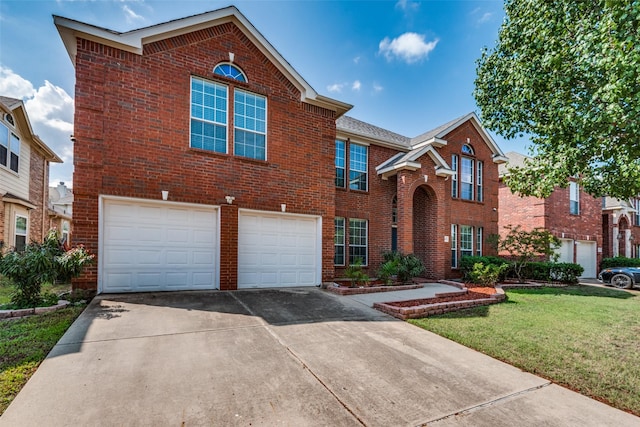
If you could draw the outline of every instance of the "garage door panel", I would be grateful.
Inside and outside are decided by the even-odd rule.
[[[596,242],[584,241],[578,241],[576,247],[576,262],[581,265],[584,269],[583,275],[580,277],[591,278],[596,277],[597,251],[597,246]]]
[[[319,242],[319,217],[274,213],[241,211],[239,215],[238,258],[238,284],[239,288],[315,285],[319,282],[320,247]]]
[[[217,282],[217,275],[215,263],[218,245],[217,236],[217,209],[208,207],[178,207],[156,202],[110,200],[106,199],[103,206],[103,264],[101,274],[101,284],[102,292],[121,292],[152,291],[182,289],[214,289]]]

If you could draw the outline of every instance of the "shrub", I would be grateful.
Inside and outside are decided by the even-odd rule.
[[[366,285],[369,281],[369,277],[363,270],[362,262],[363,262],[361,258],[357,258],[354,263],[350,265],[345,271],[345,275],[352,281],[351,286],[362,286]]]
[[[604,258],[599,265],[601,270],[608,268],[617,267],[640,267],[640,258],[632,258],[622,257],[618,257]]]
[[[380,267],[378,271],[378,278],[386,284],[391,284],[393,276],[397,276],[398,272],[399,257],[396,257],[386,260]]]
[[[408,283],[415,277],[417,277],[424,272],[425,268],[422,262],[418,257],[413,254],[399,256],[397,275],[398,279],[401,283]]]
[[[485,266],[490,265],[500,266],[505,265],[508,266],[502,269],[497,281],[504,281],[507,275],[510,263],[506,260],[502,258],[494,256],[466,256],[461,258],[459,268],[463,275],[463,281],[468,282],[473,282],[471,275],[476,263],[480,263]]]
[[[584,268],[578,264],[568,263],[542,262],[530,262],[525,265],[522,270],[523,276],[527,277],[533,280],[544,281],[557,281],[570,284],[577,283],[580,275],[584,272]]]
[[[484,286],[495,286],[501,274],[503,274],[505,270],[509,268],[508,264],[484,264],[480,262],[475,263],[471,272],[470,271],[470,276],[472,283]]]
[[[78,247],[65,252],[57,237],[55,230],[50,230],[42,243],[33,242],[25,246],[23,251],[11,250],[5,254],[0,253],[0,273],[11,280],[15,288],[11,301],[16,308],[28,308],[35,307],[44,302],[41,293],[42,284],[46,282],[54,283],[56,279],[76,277],[81,273],[85,266],[93,261],[94,256],[88,253],[84,247]],[[46,296],[45,300],[50,301],[51,296]]]
[[[526,275],[525,266],[530,263],[535,259],[541,257],[545,259],[557,259],[556,249],[560,246],[560,240],[554,236],[547,230],[540,228],[536,228],[530,231],[525,231],[519,225],[515,226],[508,225],[504,227],[509,231],[504,237],[498,237],[498,250],[507,252],[511,260],[513,271],[519,282],[523,282],[525,278],[530,277]]]

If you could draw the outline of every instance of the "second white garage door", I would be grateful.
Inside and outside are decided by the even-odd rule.
[[[587,278],[596,278],[597,252],[597,246],[596,242],[590,241],[576,241],[576,263],[582,266],[584,270],[582,277]]]
[[[314,216],[285,214],[245,210],[240,210],[238,220],[238,288],[282,287],[293,286],[313,286],[321,283],[321,226],[320,217]]]
[[[132,199],[109,199],[103,199],[102,216],[100,291],[105,293],[213,289],[217,287],[217,272],[216,268],[218,243],[217,234],[217,209],[212,207],[177,204],[163,202]]]

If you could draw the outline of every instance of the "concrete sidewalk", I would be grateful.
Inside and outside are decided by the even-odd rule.
[[[640,419],[563,388],[436,335],[377,312],[354,299],[341,297],[316,289],[285,289],[275,290],[225,292],[188,292],[98,296],[75,322],[0,419],[2,426],[158,426],[173,425],[196,426],[261,425],[318,426],[420,426],[640,426]]]

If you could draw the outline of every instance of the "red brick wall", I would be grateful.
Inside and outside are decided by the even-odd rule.
[[[521,197],[520,195],[512,193],[503,181],[499,182],[499,190],[498,225],[500,235],[504,236],[507,233],[506,226],[515,226],[519,225],[525,230],[529,231],[535,228],[545,228],[547,224],[547,213],[545,207],[545,200],[533,197]]]
[[[319,215],[323,217],[323,256],[322,277],[327,279],[333,276],[334,152],[335,114],[331,111],[301,103],[299,92],[259,51],[235,25],[229,23],[144,46],[144,55],[133,54],[82,39],[78,40],[76,67],[74,174],[74,241],[85,245],[94,252],[98,251],[98,194],[106,194],[141,198],[160,199],[160,190],[168,190],[172,201],[226,205],[224,195],[235,196],[234,205],[240,208],[280,211],[280,203],[287,203],[287,212]],[[190,98],[190,79],[193,75],[233,85],[267,97],[268,112],[267,161],[259,161],[189,148]],[[213,76],[212,71],[217,63],[228,60],[229,52],[235,53],[234,63],[244,71],[250,83],[244,84]],[[95,289],[97,281],[96,265],[74,283],[76,287]]]

